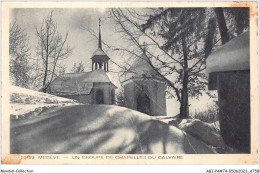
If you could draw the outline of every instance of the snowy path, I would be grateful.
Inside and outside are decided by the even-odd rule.
[[[19,120],[11,120],[11,153],[31,154],[60,153],[68,154],[72,153],[89,154],[104,153],[108,154],[121,153],[136,153],[140,154],[157,153],[206,153],[214,153],[207,145],[176,128],[168,125],[160,121],[152,120],[150,116],[125,108],[116,106],[100,105],[78,105],[74,106],[65,106],[56,108],[49,110],[34,118]]]

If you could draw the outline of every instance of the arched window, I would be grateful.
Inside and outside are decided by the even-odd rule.
[[[98,90],[96,94],[96,104],[104,104],[104,94],[102,90]]]
[[[142,91],[138,96],[137,99],[137,110],[143,113],[150,115],[151,111],[149,110],[151,109],[150,106],[150,100],[148,96],[147,96],[145,92]]]

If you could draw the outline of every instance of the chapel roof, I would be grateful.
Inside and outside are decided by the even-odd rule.
[[[95,55],[106,55],[106,53],[100,48],[99,48],[96,50],[95,51],[92,56],[93,57]]]
[[[109,60],[109,58],[104,51],[100,48],[99,48],[96,50],[95,51],[92,56],[91,59],[97,60],[97,61],[101,60],[105,61],[103,60]]]
[[[93,89],[94,83],[111,83],[116,89],[116,86],[111,79],[112,79],[108,73],[101,69],[98,69],[93,71],[80,73],[67,73],[62,76],[63,77],[58,77],[51,83],[50,87],[50,91],[52,94],[61,95],[75,95],[86,94],[90,94],[92,87]]]
[[[148,57],[144,55],[140,56],[142,57],[136,57],[133,62],[131,67],[121,76],[121,81],[124,83],[128,82],[131,80],[151,80],[158,81],[162,82],[163,80],[162,79],[149,63]]]

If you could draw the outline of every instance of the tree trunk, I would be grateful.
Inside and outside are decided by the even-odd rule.
[[[207,58],[211,53],[213,48],[214,42],[214,37],[216,29],[216,22],[215,18],[211,18],[208,23],[208,29],[207,29],[208,31],[206,36],[204,48],[205,50],[205,59],[207,59]]]
[[[189,114],[188,96],[188,59],[187,61],[188,57],[186,45],[184,37],[182,40],[183,53],[184,59],[184,66],[183,81],[183,85],[181,93],[181,99],[180,104],[181,102],[180,111],[180,118],[188,118]]]
[[[218,23],[218,25],[221,37],[222,45],[229,41],[229,38],[228,29],[227,29],[225,17],[223,12],[223,8],[219,7],[217,8],[215,8],[214,11],[215,11]]]
[[[43,92],[46,93],[47,89],[46,85],[46,81],[48,73],[48,65],[49,61],[48,63],[49,53],[49,27],[47,24],[46,31],[47,29],[46,34],[47,32],[46,37],[46,55],[45,66],[45,70],[43,82]]]
[[[43,82],[43,91],[42,92],[46,93],[47,89],[46,88],[46,82],[48,70],[48,68],[47,59],[46,61],[45,70]]]

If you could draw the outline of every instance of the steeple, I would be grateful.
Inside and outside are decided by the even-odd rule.
[[[101,35],[101,31],[100,26],[101,28],[101,21],[99,17],[99,36],[98,49],[99,47],[102,51],[102,44]]]
[[[108,71],[108,64],[109,58],[106,54],[102,49],[101,31],[101,21],[99,17],[99,33],[98,44],[98,48],[94,53],[91,59],[92,59],[92,71],[98,69],[105,69],[103,70]]]

